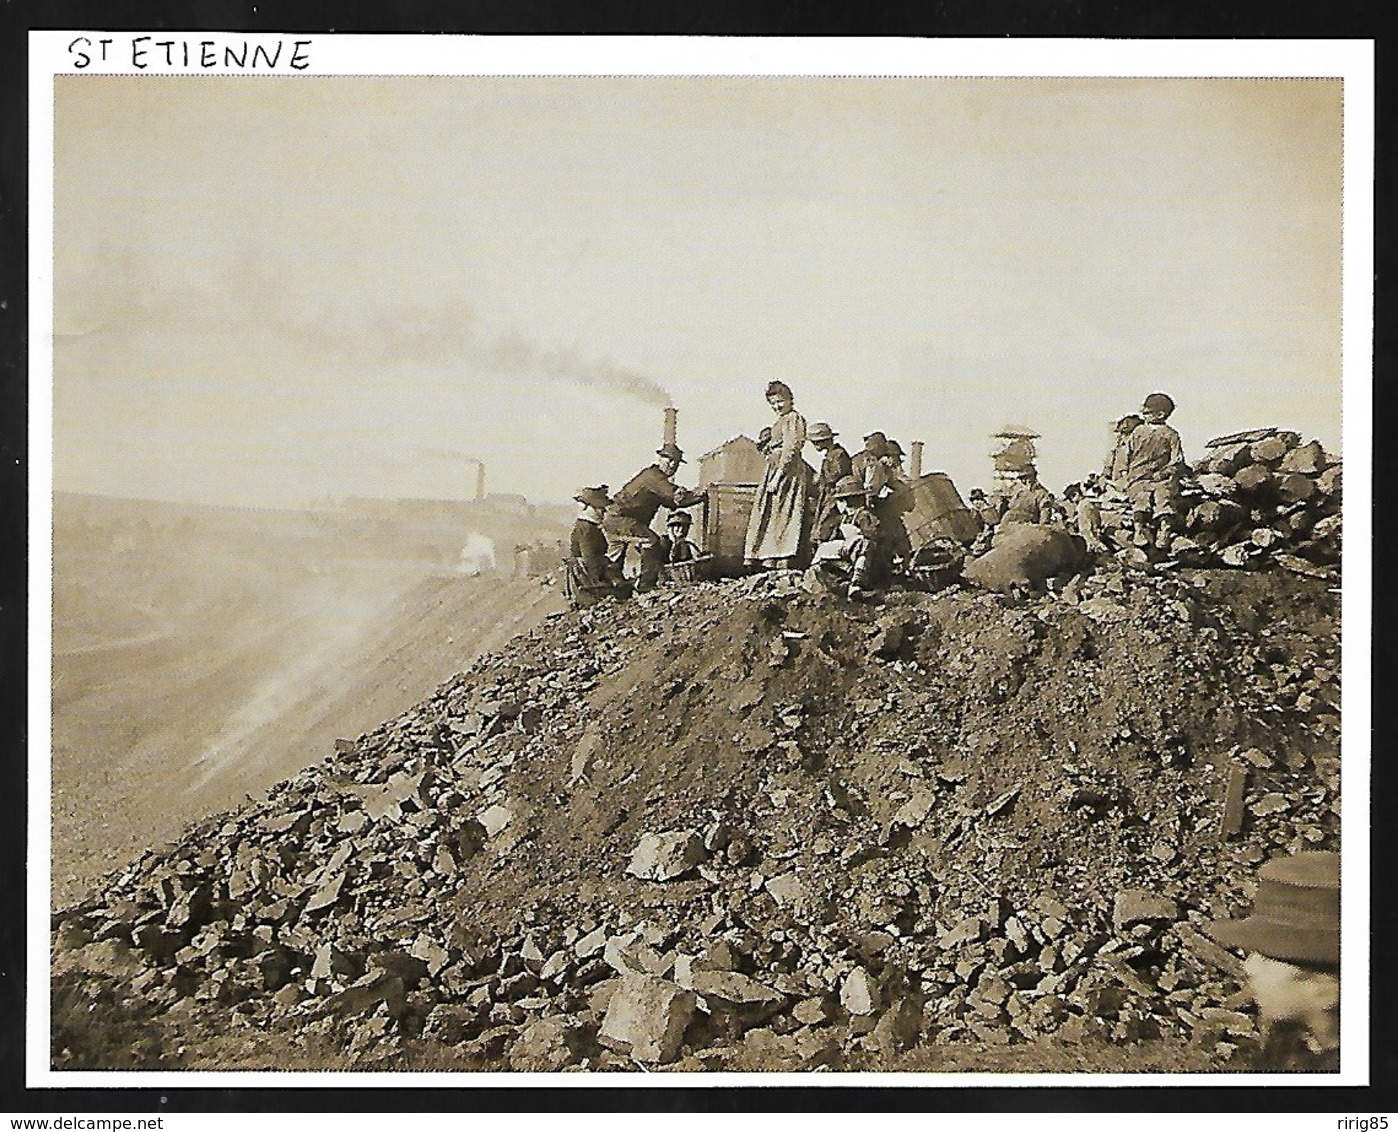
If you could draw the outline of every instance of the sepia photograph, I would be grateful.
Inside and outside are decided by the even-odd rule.
[[[1365,1083],[1367,1070],[1368,674],[1340,695],[1371,628],[1352,588],[1370,545],[1344,541],[1343,475],[1369,491],[1368,427],[1346,395],[1369,361],[1348,355],[1347,216],[1356,90],[1340,70],[1101,73],[961,73],[945,48],[922,68],[704,64],[628,42],[629,69],[495,62],[478,42],[453,74],[412,37],[384,37],[378,68],[333,63],[337,37],[47,32],[53,73],[30,77],[51,120],[51,353],[33,428],[51,444],[51,481],[41,485],[52,567],[33,614],[50,632],[31,811],[48,860],[30,862],[43,951],[31,965],[43,1083],[266,1081],[330,1073],[529,1082],[544,1073],[618,1084],[896,1080]],[[1348,997],[1340,998],[1342,852]]]

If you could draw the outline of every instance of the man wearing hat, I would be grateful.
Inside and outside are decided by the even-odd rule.
[[[814,536],[817,544],[832,537],[839,522],[839,514],[833,491],[841,479],[852,474],[851,459],[847,450],[834,439],[839,435],[826,422],[816,422],[808,431],[807,438],[822,455],[822,461],[814,485]]]
[[[666,556],[660,536],[650,528],[660,507],[674,510],[693,506],[705,501],[703,493],[689,491],[675,484],[672,478],[684,460],[683,453],[677,446],[668,443],[657,450],[658,461],[642,470],[621,488],[604,515],[603,528],[610,539],[631,539],[641,544],[640,570],[635,589],[639,594],[655,588]]]
[[[626,597],[626,588],[619,566],[608,556],[608,541],[601,527],[604,511],[612,502],[607,493],[607,485],[581,489],[573,498],[581,505],[570,538],[570,569],[573,573],[574,591],[574,604],[580,606],[590,605],[607,596]]]
[[[877,495],[870,495],[871,505],[880,522],[881,534],[891,558],[907,562],[912,558],[912,544],[903,516],[913,510],[915,505],[913,489],[904,472],[903,459],[904,453],[899,442],[890,438],[884,441],[880,462],[884,467],[885,485]]]
[[[863,486],[857,477],[852,475],[844,478],[835,486],[834,495],[839,514],[839,523],[833,536],[819,545],[814,553],[812,570],[816,579],[826,585],[841,585],[852,600],[859,600],[887,584],[889,572],[888,554],[878,517],[868,505]]]
[[[1038,479],[1036,469],[1031,466],[1018,473],[1017,479],[1006,481],[1012,488],[1001,522],[1006,525],[1014,523],[1045,524],[1052,523],[1060,517],[1057,500]]]
[[[862,451],[854,455],[851,461],[851,473],[862,483],[866,496],[871,500],[877,499],[887,481],[887,468],[883,461],[884,452],[888,442],[883,431],[874,431],[864,438],[865,447]]]
[[[1123,471],[1116,484],[1129,498],[1133,516],[1135,545],[1142,549],[1152,546],[1160,550],[1168,550],[1176,528],[1181,504],[1179,482],[1186,469],[1179,433],[1165,421],[1175,409],[1174,402],[1167,394],[1156,392],[1145,398],[1142,409],[1143,423],[1134,428],[1126,440]]]
[[[1122,481],[1127,467],[1126,459],[1127,441],[1136,428],[1144,422],[1142,417],[1135,413],[1125,415],[1113,422],[1113,439],[1112,446],[1104,461],[1102,477],[1110,485],[1116,485]]]
[[[1248,952],[1244,965],[1248,989],[1257,1003],[1263,1044],[1254,1068],[1262,1071],[1339,1072],[1339,856],[1332,852],[1305,852],[1269,861],[1260,870],[1253,914],[1245,919],[1213,921],[1206,930],[1218,943]]]

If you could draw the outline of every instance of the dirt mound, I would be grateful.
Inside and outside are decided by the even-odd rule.
[[[1205,919],[1241,908],[1257,863],[1278,850],[1338,845],[1338,629],[1336,600],[1321,582],[1299,576],[1198,572],[1172,576],[1107,569],[1039,601],[964,592],[890,594],[874,608],[804,591],[792,573],[705,585],[559,615],[463,672],[427,701],[242,809],[195,826],[172,851],[149,855],[56,921],[60,993],[101,978],[91,948],[131,950],[142,965],[126,993],[160,1005],[179,1038],[139,1048],[186,1048],[179,1065],[228,1065],[229,1034],[283,1033],[285,1065],[320,1065],[313,1048],[361,1065],[544,1068],[844,1068],[889,1064],[905,1051],[1040,1042],[1167,1039],[1185,1045],[1189,1068],[1216,1067],[1256,1037],[1238,997],[1237,961],[1198,932]],[[83,1051],[69,1049],[56,1064],[84,1065]]]

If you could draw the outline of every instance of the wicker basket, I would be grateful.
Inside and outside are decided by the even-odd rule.
[[[661,571],[661,578],[664,583],[671,585],[684,585],[709,580],[714,560],[714,555],[704,555],[690,561],[664,564]]]

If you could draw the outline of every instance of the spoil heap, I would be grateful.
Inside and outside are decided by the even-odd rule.
[[[1208,443],[1209,454],[1193,465],[1195,480],[1186,489],[1188,512],[1185,534],[1172,543],[1171,556],[1190,565],[1257,566],[1272,560],[1297,573],[1324,578],[1331,574],[1340,557],[1342,466],[1338,459],[1326,453],[1318,440],[1303,444],[1298,433],[1274,428],[1263,428],[1216,438]]]
[[[215,1038],[273,1032],[285,1046],[280,1064],[328,1066],[296,1051],[330,1049],[340,1066],[572,1069],[858,1068],[990,1045],[1086,1043],[1060,1067],[1092,1068],[1100,1042],[1177,1041],[1208,1069],[1256,1038],[1239,992],[1237,960],[1201,935],[1203,921],[1244,907],[1256,865],[1277,851],[1338,845],[1338,644],[1334,597],[1322,582],[1278,572],[1131,573],[1111,566],[1032,603],[961,591],[891,594],[876,608],[804,591],[794,573],[697,586],[556,616],[442,686],[433,697],[238,811],[205,820],[170,849],[147,855],[81,904],[56,915],[55,1064],[216,1065]],[[98,1054],[91,1002],[137,1026],[138,1047]]]

